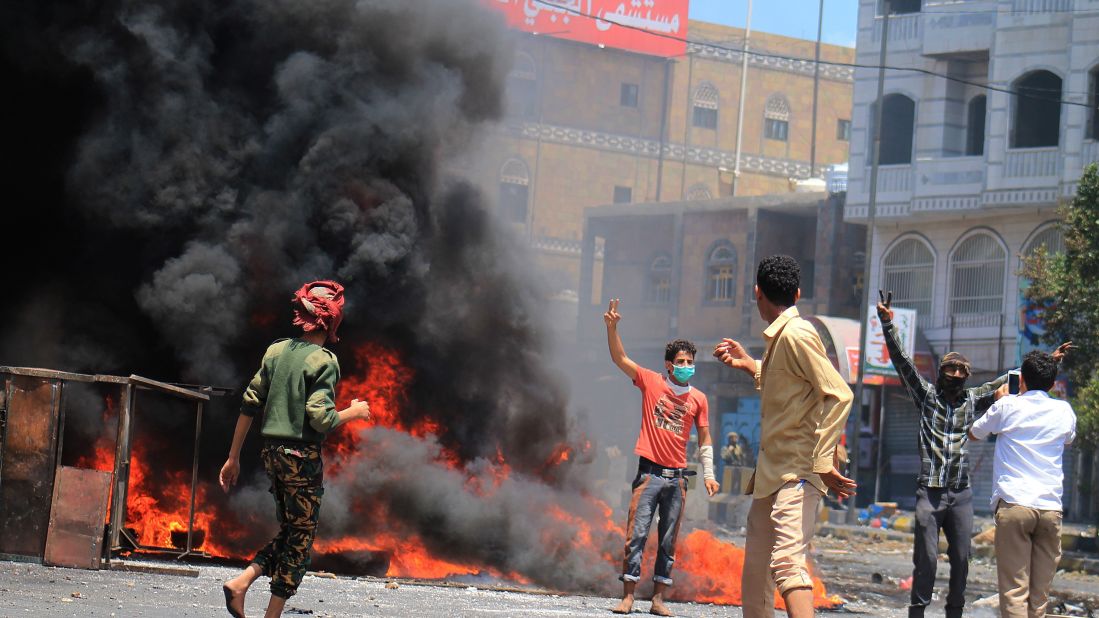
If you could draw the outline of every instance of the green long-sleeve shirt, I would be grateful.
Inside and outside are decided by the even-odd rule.
[[[335,387],[340,377],[339,361],[332,352],[323,347],[298,339],[279,339],[269,346],[264,356],[260,367],[244,393],[241,414],[253,417],[259,410],[264,412],[261,433],[264,437],[320,443],[326,433],[338,423],[338,416],[335,404]]]

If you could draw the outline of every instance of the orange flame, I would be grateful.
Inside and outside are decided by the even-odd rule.
[[[694,530],[678,543],[676,566],[680,573],[672,590],[675,599],[728,605],[740,605],[742,601],[740,582],[744,560],[744,550],[734,545],[722,542],[705,530]],[[822,581],[813,575],[814,606],[818,608],[832,608],[841,604],[842,600],[836,595],[829,596]],[[775,608],[785,609],[783,598],[775,591]]]
[[[346,376],[341,383],[339,408],[343,409],[352,398],[370,403],[372,420],[347,423],[325,441],[327,476],[340,476],[343,462],[370,456],[360,449],[360,429],[374,424],[423,438],[440,433],[436,420],[407,421],[399,414],[405,399],[405,387],[413,375],[397,351],[372,342],[354,351],[358,364],[369,368],[364,376]],[[131,454],[127,525],[135,529],[142,545],[171,548],[171,532],[185,530],[190,504],[190,470],[175,472],[149,469],[151,445],[135,440]],[[319,554],[354,552],[383,552],[389,557],[387,576],[432,579],[481,574],[525,584],[532,582],[521,573],[502,573],[485,565],[444,559],[433,555],[421,538],[395,527],[371,532],[369,537],[317,538],[312,549]],[[674,592],[676,599],[735,605],[741,603],[740,574],[743,567],[743,549],[720,541],[707,531],[695,530],[679,541]],[[565,540],[547,533],[540,536],[548,553],[584,549],[618,570],[621,561],[624,515],[616,516],[607,504],[587,495],[590,515],[581,515],[557,506],[549,507],[549,514],[575,532]],[[511,468],[500,448],[492,458],[468,467],[455,452],[442,447],[436,464],[465,474],[467,490],[476,495],[488,496],[511,477]],[[244,558],[245,552],[231,536],[230,517],[219,518],[206,500],[207,482],[200,482],[197,488],[195,529],[205,531],[204,542],[196,547],[216,556]],[[577,446],[562,444],[555,448],[541,470],[548,473],[565,463],[585,462],[593,447],[586,438]],[[113,435],[105,435],[96,442],[93,456],[83,458],[77,465],[112,472],[114,461]],[[822,582],[814,576],[814,604],[819,608],[836,606],[842,600],[828,595]],[[655,542],[645,551],[650,574],[655,553]],[[108,399],[104,420],[113,413],[114,403]],[[776,594],[776,608],[783,608],[782,598]],[[376,517],[383,525],[394,518]]]

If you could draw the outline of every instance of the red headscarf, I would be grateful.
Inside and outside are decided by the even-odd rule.
[[[302,327],[306,333],[319,329],[327,331],[327,339],[338,343],[337,330],[342,320],[344,300],[344,289],[342,285],[330,280],[321,280],[305,284],[292,297],[293,325]]]

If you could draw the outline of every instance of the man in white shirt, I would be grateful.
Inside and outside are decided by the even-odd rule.
[[[970,440],[981,440],[994,433],[999,435],[996,443],[993,471],[995,482],[992,497],[996,525],[995,542],[1001,615],[1005,617],[1040,618],[1045,616],[1049,591],[1061,554],[1062,490],[1063,478],[1062,457],[1065,446],[1075,439],[1076,416],[1067,402],[1050,398],[1048,392],[1057,377],[1059,356],[1035,351],[1026,355],[1021,368],[1020,395],[1005,397],[1007,385],[997,392],[999,399],[969,430]]]

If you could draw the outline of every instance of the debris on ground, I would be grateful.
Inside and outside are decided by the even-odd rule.
[[[996,527],[993,525],[983,530],[972,538],[972,543],[976,545],[989,545],[994,544]]]

